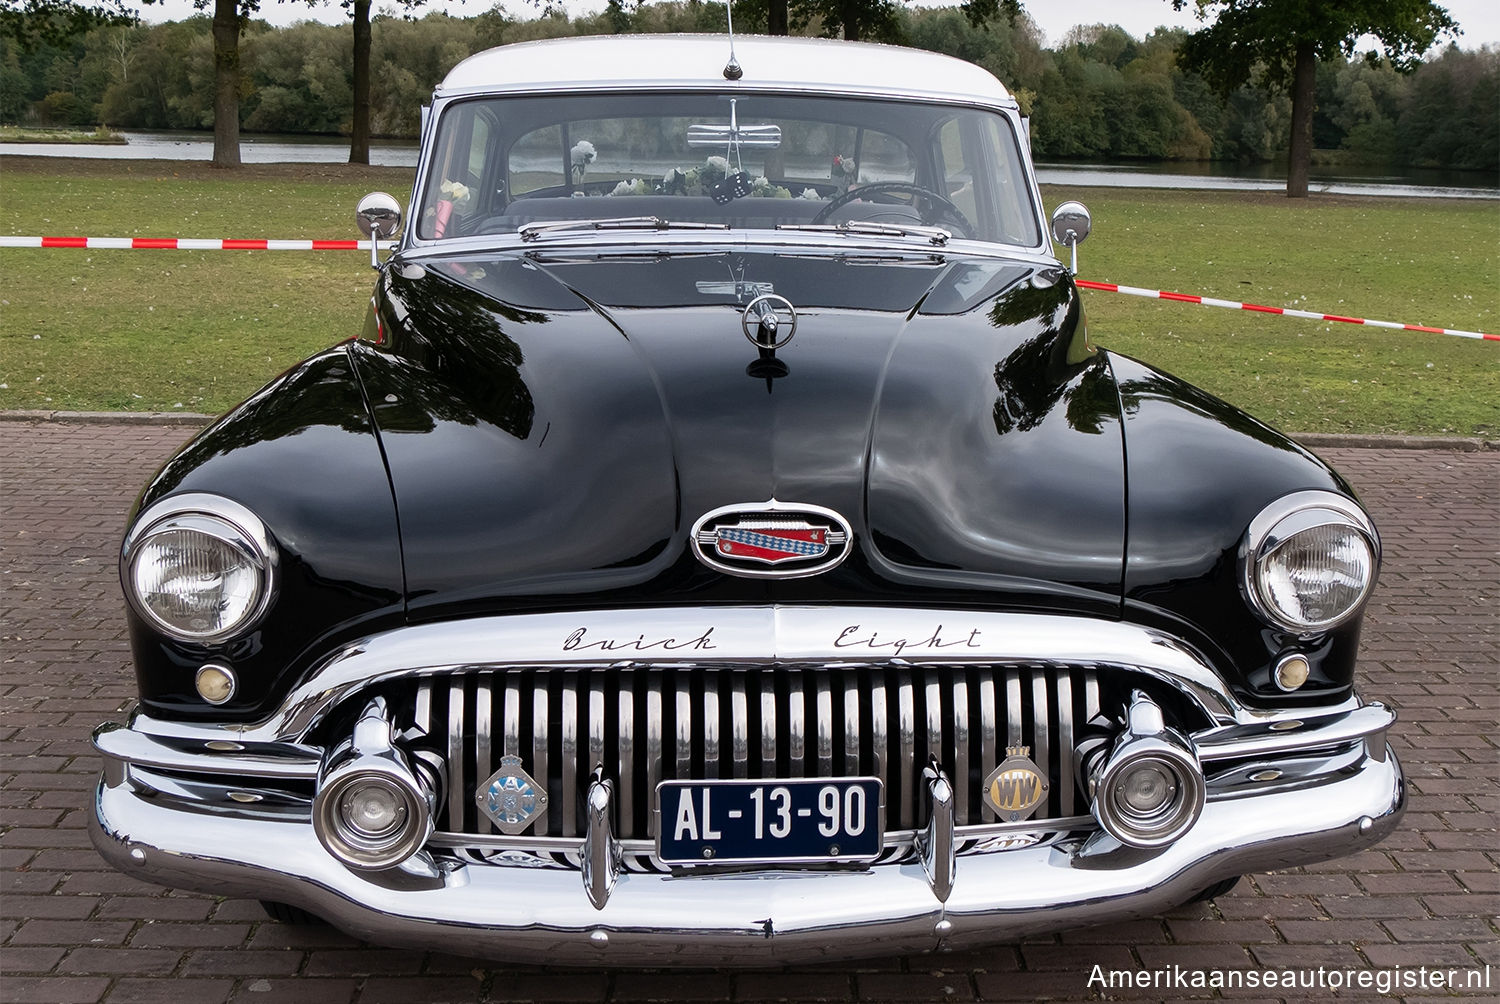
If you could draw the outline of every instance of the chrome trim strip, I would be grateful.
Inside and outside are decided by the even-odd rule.
[[[1398,713],[1377,701],[1349,710],[1301,718],[1299,727],[1285,728],[1287,722],[1241,725],[1198,731],[1190,737],[1202,762],[1266,757],[1297,753],[1344,745],[1384,733],[1396,722]]]
[[[830,682],[827,676],[821,674],[814,679],[814,703],[816,726],[815,744],[816,758],[814,776],[829,777],[834,776],[833,755],[834,723]],[[848,774],[855,774],[858,770],[849,770]]]
[[[316,780],[323,751],[319,748],[283,743],[242,742],[204,739],[194,736],[176,736],[168,732],[139,731],[121,723],[107,722],[94,729],[92,743],[106,761],[155,769],[231,777],[249,777],[302,782]],[[206,741],[218,744],[218,748],[207,746]]]
[[[746,689],[746,673],[735,672],[731,676],[731,691],[730,696],[731,710],[733,778],[741,779],[748,777],[749,749],[750,743],[748,734],[749,722]]]
[[[800,674],[788,674],[787,725],[788,740],[786,744],[788,759],[788,775],[797,778],[808,776],[805,765],[807,749],[806,720],[806,711]]]
[[[895,812],[895,824],[903,828],[914,826],[919,817],[919,793],[911,775],[917,761],[917,728],[915,713],[913,683],[909,670],[901,668],[895,671],[897,696],[897,739],[899,747],[898,770],[892,773],[900,782],[899,799],[893,802],[888,799],[889,807]]]
[[[656,821],[658,816],[651,803],[661,779],[660,765],[663,753],[662,715],[663,707],[662,676],[650,673],[647,677],[646,710],[647,734],[646,739],[646,784],[641,796],[647,801],[648,836],[656,837]]]

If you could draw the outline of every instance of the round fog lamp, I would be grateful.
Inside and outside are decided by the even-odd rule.
[[[406,814],[406,809],[400,797],[384,782],[351,784],[340,805],[340,810],[345,826],[367,837],[381,837],[402,824]]]
[[[1144,816],[1149,816],[1159,811],[1175,795],[1176,786],[1162,767],[1153,763],[1147,763],[1129,770],[1117,786],[1117,793],[1125,806],[1134,813]]]
[[[213,705],[221,705],[229,701],[235,694],[237,687],[236,675],[228,667],[210,664],[199,669],[195,677],[195,685],[200,698]]]
[[[1293,655],[1282,660],[1277,667],[1275,673],[1275,679],[1278,686],[1284,691],[1295,691],[1308,681],[1310,673],[1310,666],[1307,659],[1300,655]]]

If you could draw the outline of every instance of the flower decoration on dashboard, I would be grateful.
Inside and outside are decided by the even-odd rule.
[[[853,157],[841,155],[835,155],[831,166],[830,177],[836,186],[846,190],[856,184],[858,176],[858,164]]]
[[[571,170],[575,181],[581,181],[586,173],[588,166],[597,158],[597,152],[592,143],[586,140],[580,140],[571,147],[570,156]]]

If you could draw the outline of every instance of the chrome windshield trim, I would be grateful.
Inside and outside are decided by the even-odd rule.
[[[571,231],[608,231],[629,230],[657,232],[671,230],[710,231],[729,231],[729,224],[690,221],[675,221],[653,216],[640,216],[576,220],[540,221],[522,225],[516,232],[523,242],[531,242],[542,236]]]
[[[596,668],[631,665],[720,666],[822,665],[835,668],[893,664],[984,665],[1090,665],[1136,671],[1170,685],[1219,725],[1249,724],[1295,717],[1297,710],[1260,710],[1242,707],[1202,655],[1166,633],[1133,624],[1062,615],[889,608],[766,605],[722,608],[700,607],[635,609],[498,616],[404,627],[353,642],[332,655],[287,695],[280,708],[260,722],[243,725],[159,724],[169,734],[200,738],[232,737],[237,741],[300,742],[333,706],[380,681],[468,672],[485,667]],[[1338,706],[1315,709],[1322,716],[1360,706],[1352,696]]]

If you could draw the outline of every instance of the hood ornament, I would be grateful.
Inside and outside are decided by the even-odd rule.
[[[742,311],[741,326],[746,338],[759,349],[774,351],[788,343],[795,333],[798,319],[795,307],[785,298],[775,294],[762,294],[751,301]]]
[[[848,556],[853,532],[845,519],[833,510],[813,505],[782,503],[773,499],[764,503],[731,505],[712,510],[701,517],[693,527],[691,539],[695,556],[708,567],[737,576],[757,578],[791,578],[811,576],[834,568]]]

